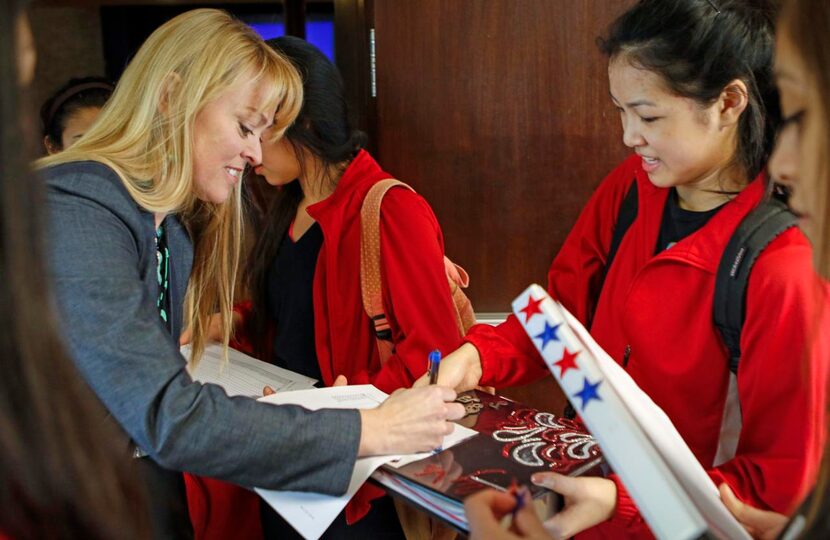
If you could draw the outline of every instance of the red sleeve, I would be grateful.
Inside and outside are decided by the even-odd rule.
[[[238,318],[234,325],[234,333],[231,339],[229,346],[247,354],[252,355],[254,350],[253,344],[250,339],[246,330],[246,321],[253,308],[251,300],[248,300],[234,304],[233,311],[234,318]]]
[[[741,358],[737,378],[742,424],[735,457],[707,471],[716,485],[727,483],[739,499],[757,508],[790,514],[812,487],[816,480],[825,439],[825,421],[826,385],[830,355],[828,313],[821,314],[828,301],[825,286],[812,271],[811,249],[798,230],[784,232],[759,258],[750,276],[747,294],[747,315],[741,336]],[[618,508],[612,521],[628,529],[644,524],[634,504],[616,476],[612,475],[619,488]],[[773,249],[787,241],[789,245]]]
[[[443,262],[444,252],[442,235],[437,220],[427,202],[417,194],[405,189],[393,189],[384,197],[381,208],[381,263],[384,295],[383,302],[393,333],[395,352],[377,372],[353,375],[349,381],[355,383],[367,380],[383,391],[390,392],[402,387],[408,387],[426,371],[428,353],[436,348],[446,355],[461,346],[461,334],[456,321],[456,314]]]
[[[800,231],[791,229],[775,240],[759,258],[750,276],[747,294],[746,320],[741,335],[742,356],[737,375],[738,393],[742,416],[742,426],[735,457],[709,472],[716,484],[727,482],[740,499],[760,508],[789,514],[816,480],[824,439],[824,413],[826,398],[829,329],[821,321],[821,310],[826,304],[825,286],[812,271],[812,250]],[[788,241],[789,245],[779,249],[772,249]]]
[[[637,160],[634,156],[621,164],[604,179],[583,210],[551,266],[548,275],[548,292],[585,324],[592,313],[598,296],[604,267],[619,209],[634,177]],[[465,338],[467,342],[472,343],[480,352],[483,374],[481,385],[501,387],[527,383],[545,376],[548,372],[534,346],[515,317],[511,315],[506,322],[496,327],[478,325],[472,328]]]

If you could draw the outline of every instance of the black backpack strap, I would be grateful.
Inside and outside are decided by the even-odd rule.
[[[638,194],[636,176],[620,206],[620,208],[614,228],[611,242],[604,270],[601,277],[597,294],[597,299],[603,288],[605,279],[624,236],[636,218],[638,213]],[[570,403],[567,402],[564,413],[565,418],[574,419],[577,413]],[[593,318],[593,313],[590,313],[591,319]],[[590,319],[587,326],[590,327]]]
[[[636,177],[630,187],[620,207],[619,213],[615,225],[602,279],[602,284],[615,257],[623,238],[638,214],[638,193]]]
[[[740,336],[745,317],[746,302],[745,298],[750,272],[760,253],[779,235],[786,230],[796,225],[796,217],[783,202],[773,198],[762,203],[748,214],[741,222],[731,238],[722,256],[716,275],[713,309],[714,322],[721,335],[730,355],[729,365],[730,371],[737,374],[741,354],[740,347]]]

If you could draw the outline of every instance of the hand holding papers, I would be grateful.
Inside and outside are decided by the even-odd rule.
[[[707,533],[716,538],[749,539],[748,534],[730,514],[719,499],[717,489],[664,412],[651,401],[621,367],[600,348],[581,324],[538,285],[532,285],[513,302],[514,311],[557,381],[571,400],[587,427],[599,443],[607,460],[623,482],[657,538],[687,539],[698,538]]]
[[[364,422],[361,432],[369,437],[364,449],[366,454],[428,450],[440,444],[447,447],[473,435],[474,431],[458,426],[450,433],[451,426],[445,426],[441,416],[435,414],[434,407],[447,407],[451,419],[463,416],[463,407],[457,404],[444,404],[444,393],[451,399],[455,397],[454,392],[438,387],[396,391],[391,397],[370,385],[336,387],[274,394],[259,400],[267,403],[300,405],[311,410],[327,408],[359,408]],[[363,457],[357,460],[347,492],[339,497],[318,494],[257,489],[258,493],[305,538],[318,539],[375,469],[399,456]]]

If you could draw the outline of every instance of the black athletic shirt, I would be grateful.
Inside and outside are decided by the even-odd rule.
[[[676,189],[672,188],[666,203],[659,232],[657,244],[655,248],[655,255],[669,248],[686,237],[692,234],[704,226],[724,205],[719,206],[711,210],[701,212],[682,209],[679,205],[678,195]]]
[[[295,242],[290,236],[290,230],[286,233],[277,254],[268,271],[267,284],[267,310],[276,327],[273,361],[278,366],[321,381],[322,377],[316,354],[314,328],[313,295],[313,282],[317,260],[323,239],[319,224],[315,223]]]

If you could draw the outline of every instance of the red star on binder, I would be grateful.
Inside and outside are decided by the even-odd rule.
[[[520,312],[525,313],[526,317],[525,322],[526,324],[532,316],[536,314],[541,314],[540,305],[544,298],[536,300],[530,295],[527,306],[521,309]]]
[[[565,348],[564,347],[563,358],[553,364],[560,368],[560,377],[564,377],[566,372],[571,369],[579,369],[575,362],[577,357],[581,351],[579,351],[572,353]]]

